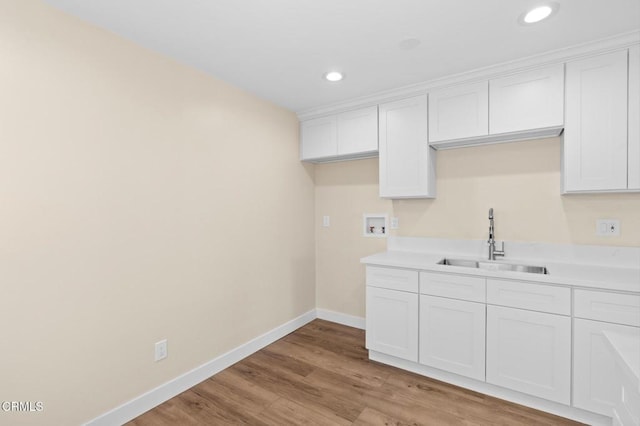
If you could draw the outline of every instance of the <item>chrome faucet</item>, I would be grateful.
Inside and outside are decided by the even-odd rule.
[[[489,238],[488,242],[489,246],[489,253],[488,260],[495,260],[496,256],[505,257],[504,244],[503,240],[500,250],[496,250],[496,243],[494,237],[494,223],[493,208],[489,208]]]

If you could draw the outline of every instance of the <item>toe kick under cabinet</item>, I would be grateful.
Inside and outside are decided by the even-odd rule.
[[[499,395],[508,399],[511,391],[513,395],[525,394],[558,404],[551,408],[544,404],[530,403],[536,408],[553,410],[563,406],[578,413],[588,412],[611,417],[617,388],[613,357],[606,350],[602,333],[608,330],[622,330],[640,335],[640,294],[577,288],[569,286],[472,275],[367,266],[367,287],[366,342],[372,358],[446,381],[489,393],[496,387],[506,390]],[[512,396],[512,400],[527,404],[527,400]],[[583,414],[575,414],[574,418],[584,420]],[[570,418],[572,412],[561,412]]]

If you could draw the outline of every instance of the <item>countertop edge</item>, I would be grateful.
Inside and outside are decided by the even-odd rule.
[[[503,279],[507,279],[553,285],[569,286],[579,288],[635,293],[640,294],[640,282],[636,283],[621,282],[623,283],[594,281],[564,276],[533,274],[520,272],[479,270],[455,266],[436,265],[437,261],[444,257],[455,256],[451,254],[395,251],[386,251],[361,258],[360,262],[366,265],[403,268],[423,271],[438,272]],[[560,263],[566,266],[578,268],[583,265],[568,263]],[[423,257],[423,261],[415,261],[410,257]],[[612,272],[617,268],[611,267]]]

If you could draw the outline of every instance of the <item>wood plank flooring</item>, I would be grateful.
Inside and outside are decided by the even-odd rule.
[[[457,425],[577,425],[575,422],[374,362],[368,360],[367,351],[364,347],[364,331],[321,320],[316,320],[303,327],[196,386],[135,419],[128,424],[133,426],[200,425]]]

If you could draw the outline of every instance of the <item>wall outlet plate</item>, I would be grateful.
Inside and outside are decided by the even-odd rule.
[[[399,221],[398,217],[391,217],[390,220],[390,229],[398,229],[399,227]]]
[[[166,358],[167,358],[168,354],[168,348],[167,339],[165,339],[155,343],[155,354],[154,358],[156,362],[157,362]]]
[[[616,219],[600,219],[596,221],[596,236],[620,236],[620,221]]]

